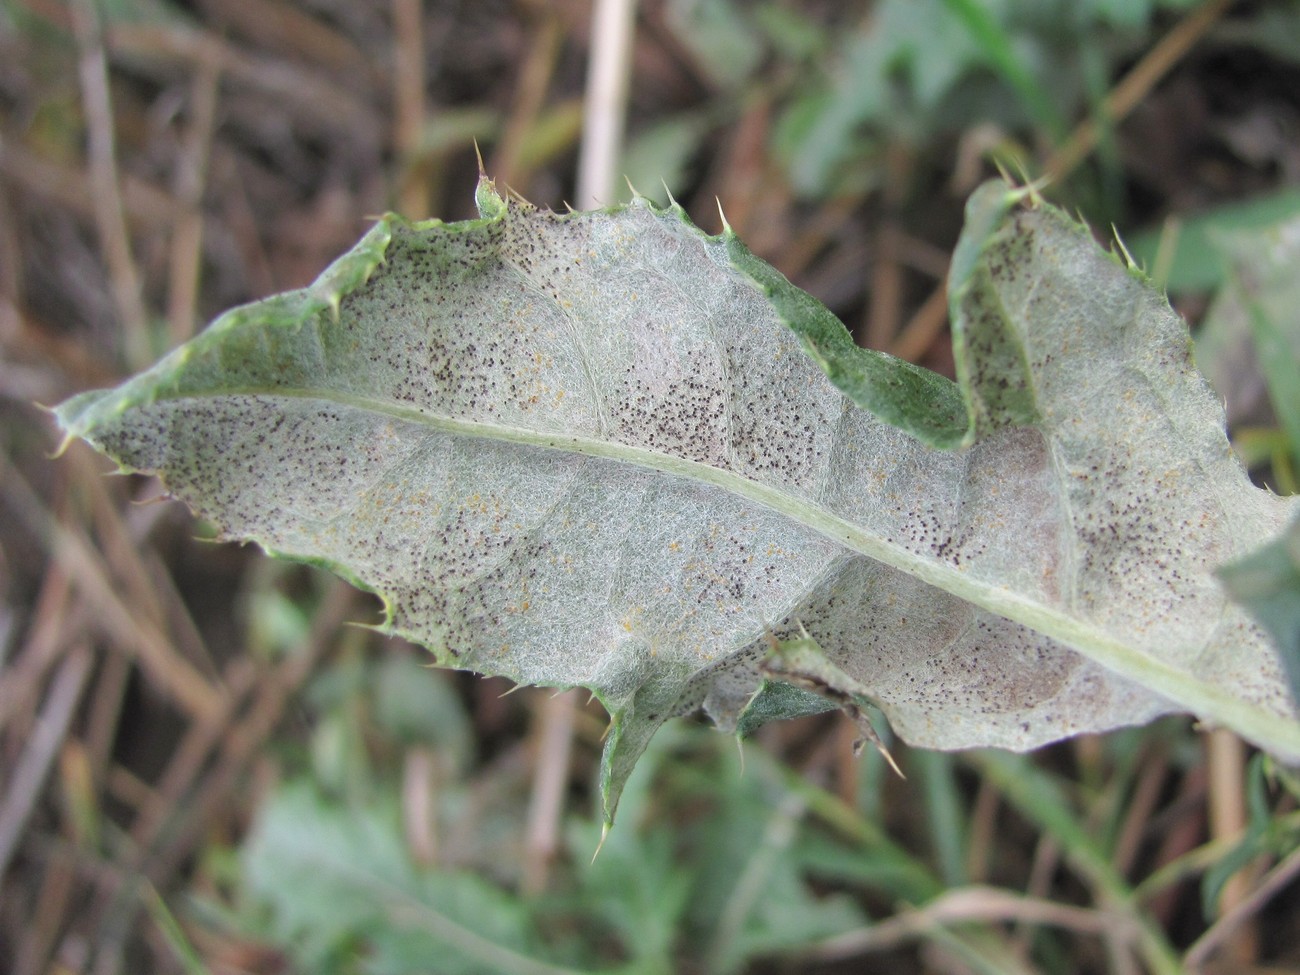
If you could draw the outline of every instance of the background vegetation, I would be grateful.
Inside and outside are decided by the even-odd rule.
[[[34,405],[118,381],[231,305],[308,282],[384,209],[453,219],[471,215],[477,139],[491,176],[540,205],[574,201],[589,52],[600,48],[587,1],[7,0],[0,20],[0,969],[28,975],[50,972],[735,972],[1300,972],[1300,782],[1230,737],[1174,721],[1023,755],[895,752],[907,779],[852,753],[853,728],[834,716],[770,726],[744,746],[684,720],[660,735],[635,775],[601,855],[593,786],[604,716],[595,705],[425,668],[423,651],[342,623],[375,618],[370,599],[315,571],[202,541],[205,531],[145,479],[101,477],[105,464],[77,446],[53,464],[53,423]],[[621,169],[648,196],[667,186],[704,229],[718,230],[717,203],[752,249],[830,305],[865,343],[949,372],[943,280],[966,194],[997,168],[1054,179],[1046,194],[1123,237],[1201,331],[1198,358],[1226,399],[1241,456],[1277,491],[1295,491],[1298,369],[1257,366],[1240,294],[1257,294],[1247,242],[1281,239],[1300,211],[1300,6],[1288,1],[1027,0],[643,0],[625,65],[632,78]],[[1264,325],[1300,349],[1293,303]]]

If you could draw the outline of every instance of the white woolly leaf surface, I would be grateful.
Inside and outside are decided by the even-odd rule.
[[[383,222],[311,288],[234,310],[153,369],[113,391],[82,394],[58,409],[61,424],[133,470],[158,471],[172,492],[235,539],[251,539],[275,554],[326,564],[385,599],[390,629],[429,646],[440,663],[532,683],[592,687],[615,719],[604,766],[607,816],[635,759],[662,720],[703,706],[723,728],[824,707],[808,687],[841,704],[869,695],[908,742],[940,748],[994,745],[1020,749],[1181,709],[1229,726],[1290,760],[1300,759],[1300,730],[1272,645],[1215,583],[1213,568],[1278,533],[1294,506],[1253,488],[1230,453],[1217,400],[1192,366],[1187,331],[1162,298],[1053,209],[1021,207],[1021,194],[990,185],[973,197],[951,284],[960,385],[852,345],[839,322],[726,235],[709,239],[674,211],[645,205],[560,216],[500,200],[486,182],[478,192],[484,219],[460,224]],[[792,687],[765,660],[771,640],[797,638],[803,626],[825,658]]]

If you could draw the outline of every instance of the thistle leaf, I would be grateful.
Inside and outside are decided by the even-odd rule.
[[[253,540],[273,554],[324,564],[383,598],[386,628],[428,646],[439,663],[535,684],[590,687],[613,717],[602,769],[606,817],[649,736],[669,717],[702,708],[725,730],[827,706],[870,696],[903,738],[922,747],[1027,747],[1183,710],[1230,727],[1288,760],[1300,760],[1300,725],[1269,638],[1218,588],[1213,568],[1276,535],[1297,505],[1253,488],[1230,452],[1218,402],[1192,365],[1186,327],[1140,276],[1098,248],[1086,231],[1024,192],[990,184],[972,197],[950,284],[959,384],[855,344],[826,308],[751,255],[732,233],[706,237],[676,207],[660,211],[642,200],[618,209],[557,215],[501,198],[486,180],[477,193],[482,219],[452,225],[384,219],[311,287],[233,310],[152,369],[115,390],[78,395],[56,411],[68,437],[83,437],[127,469],[158,472],[172,493],[235,539]],[[798,675],[770,646],[799,640]]]

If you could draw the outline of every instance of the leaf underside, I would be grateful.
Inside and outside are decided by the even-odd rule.
[[[1300,728],[1272,644],[1215,583],[1213,568],[1276,535],[1296,505],[1253,488],[1228,448],[1220,405],[1192,365],[1186,328],[1157,293],[1060,213],[1000,184],[983,187],[970,201],[950,284],[959,384],[856,345],[827,309],[748,253],[733,233],[708,238],[677,207],[661,211],[642,201],[614,210],[557,215],[501,198],[483,181],[479,221],[411,225],[389,216],[309,288],[233,310],[158,365],[115,390],[82,394],[56,410],[62,426],[133,470],[158,472],[171,492],[231,537],[332,568],[385,600],[387,629],[428,646],[440,663],[536,684],[592,688],[614,719],[602,769],[607,818],[638,754],[666,718],[702,708],[725,730],[867,694],[907,742],[941,749],[988,745],[1020,749],[1184,710],[1229,726],[1285,758],[1300,761]],[[768,664],[771,643],[806,638],[826,657],[803,676]]]

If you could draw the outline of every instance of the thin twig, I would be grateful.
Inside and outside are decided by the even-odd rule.
[[[141,903],[136,894],[143,880],[163,890],[201,841],[215,816],[225,809],[251,760],[275,729],[295,691],[312,674],[355,605],[357,590],[339,580],[331,580],[306,638],[268,675],[262,675],[253,701],[241,722],[226,725],[227,733],[219,738],[220,753],[217,763],[186,802],[176,805],[174,817],[152,820],[147,832],[155,838],[148,848],[137,848],[127,862],[130,881],[114,892],[113,902],[107,906],[97,934],[98,952],[93,967],[96,972],[118,971],[121,940],[133,924]],[[193,765],[183,770],[173,765],[178,781]],[[142,804],[147,812],[153,796],[145,796]]]
[[[158,779],[156,787],[145,799],[131,829],[131,841],[140,850],[151,849],[157,841],[170,817],[175,814],[214,750],[220,745],[222,737],[246,696],[254,687],[259,675],[250,658],[242,656],[231,661],[224,676],[224,684],[230,689],[221,709],[191,723],[172,754],[166,768]]]
[[[883,197],[884,217],[875,234],[875,249],[863,342],[869,348],[886,349],[898,334],[902,307],[903,273],[899,255],[901,231],[899,212],[906,199],[912,160],[907,148],[895,141],[887,148]]]
[[[58,969],[49,968],[48,961],[53,951],[78,885],[77,870],[67,857],[55,857],[48,860],[42,877],[40,890],[31,913],[31,922],[24,931],[16,953],[13,975],[37,975]]]
[[[1153,749],[1143,758],[1142,773],[1137,778],[1113,846],[1112,860],[1120,873],[1127,874],[1136,858],[1167,779],[1168,759],[1163,749]]]
[[[806,955],[822,962],[851,958],[862,953],[890,950],[929,935],[935,930],[961,924],[1009,922],[1057,927],[1083,934],[1118,937],[1135,948],[1140,934],[1139,928],[1122,913],[1082,908],[1033,897],[1027,897],[996,888],[971,886],[949,891],[922,907],[892,916],[874,925],[826,940]]]
[[[941,333],[948,320],[948,307],[946,283],[940,282],[897,335],[889,347],[891,354],[911,362],[919,362]]]
[[[328,649],[334,645],[333,637],[345,623],[356,605],[357,590],[341,580],[330,580],[304,643],[291,651],[284,661],[268,675],[263,675],[244,719],[231,726],[219,742],[221,750],[217,766],[206,776],[197,792],[178,815],[178,825],[165,847],[157,851],[149,861],[146,870],[150,881],[162,888],[199,841],[213,816],[224,807],[251,759],[273,732],[293,694],[311,674]]]
[[[0,173],[25,193],[30,193],[72,212],[81,219],[94,220],[97,202],[89,171],[34,152],[28,148],[0,138]],[[175,200],[166,192],[149,182],[127,174],[122,177],[122,202],[127,216],[139,231],[163,231],[175,221],[178,210]]]
[[[520,170],[522,154],[526,139],[536,123],[550,86],[563,39],[563,24],[555,12],[547,10],[537,28],[516,84],[512,107],[499,144],[491,160],[490,170],[495,179],[527,195],[530,174]]]
[[[1270,900],[1300,876],[1300,850],[1295,850],[1279,864],[1266,874],[1257,888],[1233,909],[1222,916],[1188,949],[1183,961],[1192,972],[1201,970],[1210,956],[1214,953],[1230,938],[1240,925],[1256,915]]]
[[[359,145],[378,145],[381,137],[380,123],[376,113],[363,94],[336,81],[330,74],[296,65],[283,58],[261,57],[249,54],[213,32],[172,23],[115,24],[106,33],[109,54],[115,58],[160,62],[209,63],[231,82],[274,97],[293,109],[295,124],[350,137]]]
[[[80,606],[70,600],[71,589],[67,573],[54,564],[49,569],[32,612],[32,624],[22,648],[3,672],[3,678],[0,682],[0,730],[4,727],[16,714],[38,696],[38,689],[66,646],[82,633],[85,621]]]

